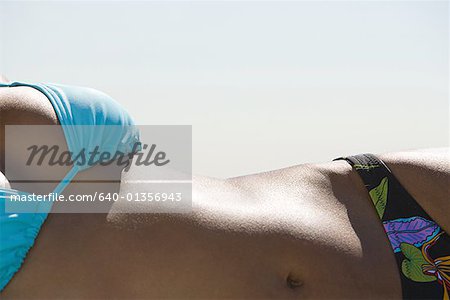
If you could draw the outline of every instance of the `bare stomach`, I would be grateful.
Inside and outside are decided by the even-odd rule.
[[[305,298],[313,299],[348,298],[400,298],[400,284],[394,259],[383,230],[363,187],[358,185],[356,174],[343,161],[317,166],[300,166],[273,172],[227,180],[200,178],[194,180],[193,212],[188,214],[136,214],[127,203],[117,203],[110,215],[88,214],[69,215],[65,214],[50,215],[22,269],[13,279],[5,291],[4,296],[27,298],[229,298]],[[122,191],[133,188],[122,185]]]
[[[50,214],[22,267],[2,293],[2,299],[15,298],[78,298],[96,299],[107,298],[297,298],[325,299],[348,298],[401,298],[399,275],[388,241],[363,185],[354,171],[343,161],[311,166],[306,165],[255,175],[226,180],[220,180],[197,177],[194,181],[193,213],[163,215],[135,213],[134,208],[125,203],[119,203],[113,207],[114,214]],[[449,161],[447,149],[443,155],[426,153],[400,153],[382,156],[405,187],[440,226],[450,233]],[[35,91],[1,88],[0,93],[1,124],[56,124],[56,117],[45,97]],[[36,105],[21,105],[33,99],[44,106],[36,112]],[[123,182],[121,192],[134,188]],[[4,127],[0,126],[0,138]]]

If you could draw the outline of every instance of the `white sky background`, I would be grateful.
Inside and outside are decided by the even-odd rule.
[[[309,162],[327,161],[338,156],[369,152],[375,153],[415,148],[449,146],[449,10],[447,2],[374,1],[358,2],[274,2],[39,2],[0,2],[0,71],[13,80],[62,83],[88,86],[103,90],[121,102],[140,124],[193,124],[193,165],[194,173],[222,177],[230,177]]]

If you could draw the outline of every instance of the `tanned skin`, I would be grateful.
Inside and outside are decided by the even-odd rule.
[[[142,214],[134,203],[118,201],[109,214],[50,214],[23,265],[2,293],[2,299],[46,299],[83,298],[87,299],[202,298],[242,298],[369,299],[401,299],[401,290],[399,274],[390,245],[364,186],[356,172],[344,161],[301,165],[275,171],[229,179],[193,177],[193,211],[188,214]],[[443,229],[450,233],[450,199],[449,194],[450,162],[448,149],[381,154],[377,156],[384,160],[398,179],[417,201]],[[56,116],[44,95],[28,88],[0,88],[0,111],[2,124],[57,124]],[[132,191],[134,187],[126,182],[133,179],[133,166],[116,186],[123,192]],[[38,105],[33,107],[23,104],[23,99],[28,94]],[[18,107],[34,116],[23,117],[16,111]],[[9,184],[3,176],[3,185]]]

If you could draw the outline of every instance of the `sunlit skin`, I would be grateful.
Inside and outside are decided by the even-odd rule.
[[[308,164],[257,174],[227,179],[220,179],[197,176],[193,177],[193,210],[187,214],[139,214],[142,203],[120,201],[114,204],[109,214],[50,214],[23,266],[2,293],[2,299],[31,298],[97,298],[301,298],[318,299],[352,298],[401,299],[401,291],[399,274],[389,243],[362,181],[346,162],[339,161],[320,164]],[[449,149],[438,149],[392,153],[380,155],[407,190],[443,229],[450,233],[450,204],[449,200],[450,174]],[[3,124],[57,124],[57,119],[47,99],[37,91],[27,88],[0,88],[0,119]],[[112,191],[128,192],[136,189],[131,183],[135,171],[132,166],[129,172],[122,174],[121,182],[110,187]],[[102,166],[85,172],[112,172]],[[8,181],[2,175],[0,186],[8,186]],[[62,134],[56,138],[63,147],[65,143]],[[85,193],[90,191],[75,191],[69,187],[69,192]],[[120,178],[120,170],[115,170]]]

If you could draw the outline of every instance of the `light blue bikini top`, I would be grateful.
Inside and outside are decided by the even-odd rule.
[[[0,87],[28,86],[42,92],[50,101],[61,124],[69,151],[74,154],[79,153],[83,150],[90,152],[97,148],[98,153],[106,152],[114,154],[118,152],[129,154],[134,150],[140,150],[134,146],[139,142],[139,132],[131,117],[117,102],[107,95],[94,89],[56,84],[32,84],[20,82],[7,84],[0,83]],[[27,253],[34,243],[41,227],[52,207],[51,202],[28,202],[27,205],[34,205],[33,209],[34,213],[20,213],[6,212],[5,202],[10,195],[27,193],[10,189],[0,189],[0,291],[2,291],[23,263]],[[89,162],[78,161],[73,157],[74,162],[72,168],[55,189],[53,193],[61,193],[78,172],[101,162],[99,157]],[[96,125],[94,126],[78,126],[80,125]],[[26,206],[28,212],[30,207]]]

